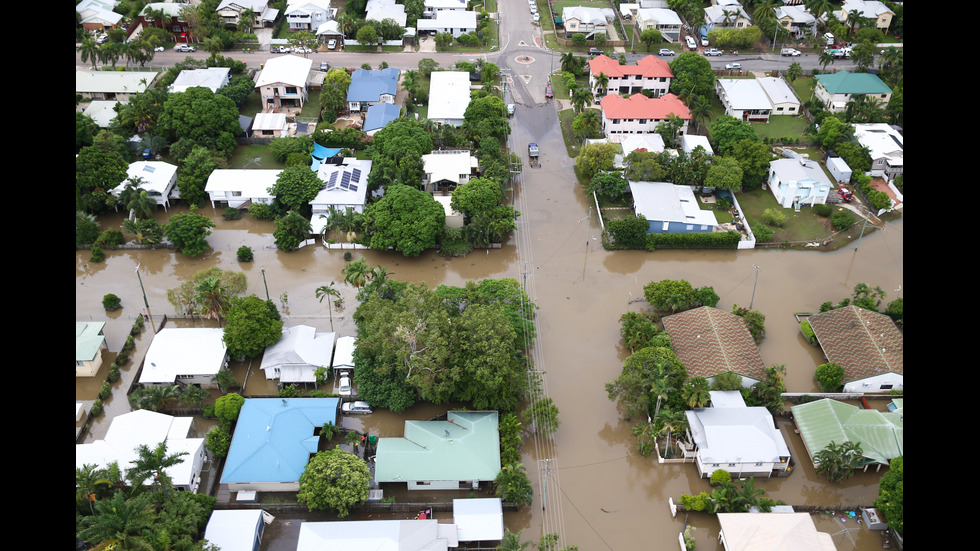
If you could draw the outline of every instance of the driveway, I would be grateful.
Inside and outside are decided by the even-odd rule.
[[[423,37],[419,40],[419,52],[436,52],[436,45],[433,36],[427,36]]]

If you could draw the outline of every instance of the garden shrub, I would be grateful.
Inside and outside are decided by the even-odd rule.
[[[771,242],[774,236],[774,230],[766,225],[759,225],[753,229],[753,232],[757,242],[764,243]]]
[[[801,332],[810,344],[817,344],[817,340],[811,326],[808,321],[805,320],[800,323]]]
[[[111,293],[104,295],[102,301],[103,307],[108,311],[113,311],[121,308],[121,299],[116,295]]]
[[[228,207],[223,211],[222,216],[224,219],[229,221],[234,220],[238,220],[242,218],[242,213],[239,209],[232,207]]]
[[[90,262],[97,263],[104,261],[105,257],[105,253],[100,247],[96,246],[92,246],[90,249],[91,255]]]
[[[124,244],[125,242],[124,236],[120,230],[113,229],[109,229],[100,233],[94,244],[99,247],[115,247]]]
[[[831,220],[833,227],[837,230],[843,230],[853,225],[856,221],[854,214],[849,210],[841,208],[831,216]]]
[[[660,249],[736,249],[742,237],[738,232],[731,230],[724,233],[711,232],[691,233],[671,233],[651,234],[647,235],[647,249],[652,251]]]
[[[645,249],[647,245],[647,232],[649,229],[649,224],[646,218],[642,215],[614,220],[608,223],[609,232],[617,248],[628,249]]]
[[[787,215],[779,209],[773,208],[772,207],[764,210],[762,215],[762,219],[765,224],[775,227],[781,227],[787,221]]]
[[[271,205],[260,203],[251,203],[248,208],[249,215],[258,220],[272,220],[276,217]]]
[[[818,204],[813,207],[814,211],[817,215],[825,218],[830,216],[832,212],[832,206],[825,204]]]
[[[716,469],[712,474],[710,478],[710,484],[713,486],[717,486],[722,484],[726,484],[731,482],[731,474],[727,471],[723,469]]]
[[[254,257],[253,251],[250,247],[243,245],[237,251],[237,258],[239,262],[249,262],[253,261]]]
[[[225,426],[221,425],[215,427],[206,434],[206,446],[211,453],[217,457],[223,457],[227,456],[231,441],[231,436]]]

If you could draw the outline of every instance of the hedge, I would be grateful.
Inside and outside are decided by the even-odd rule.
[[[651,234],[647,235],[647,249],[651,251],[659,249],[736,249],[741,239],[741,234],[730,229],[728,232],[722,233],[713,232],[709,233],[671,233]]]

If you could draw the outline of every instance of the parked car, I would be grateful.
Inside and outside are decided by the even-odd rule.
[[[181,52],[195,52],[196,48],[192,46],[185,44],[179,44],[175,49],[176,51]]]
[[[165,50],[166,49],[162,46],[158,46],[154,48],[155,53],[156,52],[164,52]]]
[[[515,112],[516,107],[515,104],[507,104],[507,112],[508,116],[513,116]]]
[[[718,56],[722,55],[723,52],[719,50],[714,48],[711,48],[704,51],[704,55],[709,56]]]
[[[537,13],[538,11],[536,4],[530,4],[529,7],[532,14]]]
[[[667,48],[660,48],[658,52],[659,57],[660,56],[672,56],[676,54],[671,50]]]
[[[103,35],[99,35],[96,39],[96,43],[100,45],[105,43],[109,40],[109,36],[106,34],[101,34]]]
[[[837,192],[840,198],[845,202],[851,202],[853,198],[853,193],[842,183],[840,183]]]
[[[741,64],[736,62],[737,63],[730,63],[726,64],[725,68],[728,70],[737,70],[741,69]]]
[[[547,100],[553,99],[554,96],[552,87],[549,83],[546,87],[545,95]]]
[[[290,48],[283,46],[273,46],[270,50],[271,53],[290,53]]]
[[[367,402],[361,401],[355,401],[353,402],[346,402],[342,404],[341,409],[342,413],[347,414],[368,414],[372,413],[373,409]]]
[[[534,13],[532,18],[534,22],[539,22],[540,20],[540,14],[538,13]]]
[[[328,62],[324,61],[320,63],[320,70],[323,71],[329,71],[330,69],[330,65]]]
[[[338,389],[339,396],[352,396],[352,389],[351,382],[349,376],[349,372],[345,371],[341,371],[340,374]]]
[[[705,47],[709,46],[709,42],[706,36],[701,38],[701,45]]]
[[[302,46],[298,46],[292,50],[294,52],[292,53],[304,54],[308,54],[313,52],[314,51],[310,49]]]
[[[692,36],[688,36],[686,37],[685,37],[688,48],[693,51],[697,49],[697,44]]]
[[[792,56],[794,57],[802,55],[800,51],[793,48],[782,48],[781,51],[781,55],[784,56]]]
[[[331,50],[335,49],[337,45],[337,40],[335,39],[329,39],[327,43],[327,47],[330,51]]]
[[[588,54],[591,56],[603,55],[603,51],[597,48],[592,47],[594,48],[589,48]]]

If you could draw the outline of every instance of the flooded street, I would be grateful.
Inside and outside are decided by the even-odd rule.
[[[516,144],[535,138],[550,155],[543,155],[541,169],[526,169],[515,204],[522,213],[517,234],[500,250],[474,251],[465,257],[448,259],[431,253],[412,259],[378,251],[354,251],[354,259],[364,256],[370,265],[384,265],[394,280],[461,286],[466,280],[509,277],[525,282],[537,306],[538,341],[533,356],[538,368],[546,371],[546,391],[560,409],[561,427],[545,452],[539,452],[530,438],[525,445],[524,462],[535,488],[535,503],[518,513],[507,513],[506,522],[510,531],[524,530],[525,541],[539,539],[543,527],[557,521],[565,543],[586,550],[674,549],[685,522],[684,514],[671,518],[667,499],[711,489],[692,464],[658,464],[656,458],[639,456],[628,424],[607,397],[603,385],[617,376],[628,353],[620,344],[618,319],[624,312],[644,310],[643,285],[652,280],[685,279],[696,287],[711,285],[721,298],[718,308],[729,311],[734,304],[750,305],[758,265],[753,308],[765,314],[767,333],[760,350],[767,365],[784,364],[787,369],[786,387],[789,392],[816,392],[813,371],[824,360],[820,351],[803,340],[793,313],[818,310],[820,303],[848,297],[857,282],[881,286],[893,300],[903,282],[903,221],[890,222],[885,230],[863,237],[858,252],[853,245],[834,252],[802,251],[604,251],[600,245],[598,221],[570,173],[571,160],[565,156],[560,135],[537,136],[515,128]],[[287,254],[273,248],[272,222],[224,221],[209,205],[200,211],[214,219],[218,227],[209,239],[214,251],[194,260],[169,250],[107,251],[104,263],[90,264],[88,251],[76,252],[76,318],[80,321],[106,319],[109,351],[119,351],[136,315],[145,311],[140,279],[156,326],[162,316],[175,314],[165,292],[202,269],[213,266],[246,272],[250,292],[279,303],[287,324],[305,323],[329,331],[328,307],[314,299],[316,287],[335,281],[343,294],[344,306],[332,316],[337,335],[354,335],[355,289],[343,283],[343,253],[315,245]],[[769,496],[792,504],[869,504],[876,496],[880,473],[863,473],[840,485],[830,485],[814,474],[799,437],[785,421],[780,421],[798,469],[788,478],[757,480]],[[816,514],[817,529],[831,533],[839,551],[881,549],[878,534],[829,514]],[[346,426],[385,435],[401,435],[403,418],[383,412],[344,422]],[[695,512],[686,519],[694,527],[698,551],[721,551],[716,518]],[[550,455],[548,478],[558,484],[557,506],[542,513],[539,461]],[[100,301],[107,292],[122,298],[123,309],[106,316]],[[234,251],[246,244],[256,252],[253,263],[239,264]],[[414,419],[446,410],[424,405],[409,412]],[[89,387],[76,384],[76,399],[84,399]],[[148,343],[153,334],[149,324],[140,341]]]

